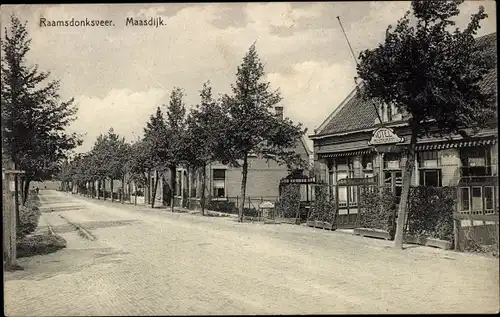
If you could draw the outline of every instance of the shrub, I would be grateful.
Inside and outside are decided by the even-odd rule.
[[[258,217],[259,215],[259,213],[257,209],[253,208],[247,208],[245,207],[243,212],[244,216],[253,217]]]
[[[279,200],[276,204],[276,210],[278,214],[282,217],[287,218],[294,218],[298,217],[299,213],[300,203],[300,184],[288,184],[283,186],[281,194]]]
[[[39,218],[40,220],[41,213],[34,200],[35,194],[31,194],[27,201],[25,206],[20,206],[19,209],[20,222],[17,228],[17,234],[19,237],[23,237],[29,234],[34,232],[38,226]]]
[[[406,231],[410,234],[418,236],[425,236],[444,240],[453,241],[453,213],[455,206],[455,195],[456,191],[454,187],[434,187],[419,186],[410,188],[408,214]]]
[[[318,221],[322,221],[330,223],[335,223],[336,211],[336,206],[334,202],[328,199],[328,186],[323,183],[319,183],[315,188],[315,201],[312,206],[312,210],[309,216],[309,220]]]
[[[370,228],[383,230],[388,232],[392,239],[395,233],[396,199],[390,188],[385,187],[380,189],[379,187],[373,186],[360,186],[359,211],[359,220],[361,228]]]
[[[233,213],[237,212],[236,204],[233,202],[225,200],[211,200],[213,201],[209,201],[207,208],[209,210],[211,210],[226,213]]]
[[[61,237],[57,235],[49,234],[45,234],[41,235],[35,235],[21,238],[17,243],[16,248],[18,257],[26,257],[35,255],[46,254],[54,252],[58,250],[66,247],[66,241]]]

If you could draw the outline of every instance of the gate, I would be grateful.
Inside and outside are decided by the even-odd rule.
[[[360,215],[360,195],[362,188],[377,187],[378,185],[378,180],[377,176],[366,178],[347,178],[339,180],[332,190],[332,200],[334,200],[336,205],[336,227],[340,229],[352,229],[359,227]]]

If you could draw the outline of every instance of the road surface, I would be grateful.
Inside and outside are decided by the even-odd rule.
[[[359,237],[347,234],[285,224],[277,225],[250,223],[238,223],[232,218],[203,217],[195,215],[173,213],[169,211],[93,200],[54,191],[40,191],[43,213],[40,226],[50,225],[69,242],[67,248],[52,254],[19,259],[24,271],[5,273],[5,313],[10,316],[99,315],[287,314],[408,313],[474,313],[497,312],[499,308],[499,284],[498,259],[411,245],[403,251],[392,249],[393,242]],[[71,222],[79,224],[96,237],[95,241],[83,239],[60,215]]]

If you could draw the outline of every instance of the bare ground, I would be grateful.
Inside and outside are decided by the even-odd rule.
[[[53,191],[41,191],[42,207],[52,212],[42,214],[42,224],[50,223],[67,241],[67,248],[49,255],[20,259],[24,271],[4,274],[6,315],[49,315],[258,314],[381,313],[476,313],[499,312],[499,259],[410,245],[404,251],[392,249],[392,242],[291,225],[269,225],[236,222],[233,218],[204,217],[86,199]],[[98,238],[95,242],[84,240],[60,218],[59,213],[70,221],[80,224]]]

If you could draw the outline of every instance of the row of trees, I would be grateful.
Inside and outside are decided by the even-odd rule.
[[[61,169],[61,162],[67,159],[69,151],[81,144],[81,139],[79,135],[65,132],[70,123],[76,119],[77,108],[73,105],[73,99],[62,102],[58,93],[59,87],[59,80],[49,80],[50,73],[39,71],[38,66],[29,66],[26,60],[26,56],[30,50],[30,39],[26,30],[26,24],[21,22],[16,16],[12,15],[10,27],[5,29],[1,44],[2,51],[1,66],[1,109],[2,131],[2,168],[22,170],[26,172],[15,180],[15,198],[17,219],[19,223],[19,205],[27,202],[29,186],[32,181],[41,181],[50,179]]]
[[[183,90],[176,86],[171,93],[169,104],[157,108],[156,113],[152,115],[144,128],[144,133],[141,139],[129,144],[111,129],[108,134],[99,136],[91,150],[87,153],[76,156],[72,161],[67,163],[60,176],[61,180],[82,186],[89,182],[93,185],[95,180],[116,179],[124,180],[125,174],[131,175],[129,179],[148,187],[147,175],[152,172],[156,173],[151,195],[155,197],[160,176],[169,171],[171,192],[176,193],[176,168],[181,165],[198,174],[202,180],[201,193],[202,214],[205,207],[205,172],[207,164],[217,161],[242,169],[241,195],[242,199],[239,208],[239,218],[242,222],[247,179],[249,155],[254,154],[287,166],[290,170],[304,168],[307,163],[294,151],[294,147],[306,131],[300,123],[296,124],[287,118],[280,118],[275,115],[274,108],[282,99],[278,90],[271,90],[269,83],[264,80],[264,68],[253,43],[236,72],[236,81],[232,88],[232,93],[221,95],[218,99],[214,99],[209,81],[205,82],[200,92],[200,103],[192,108],[187,115]],[[172,195],[170,205],[174,208],[174,196]]]

